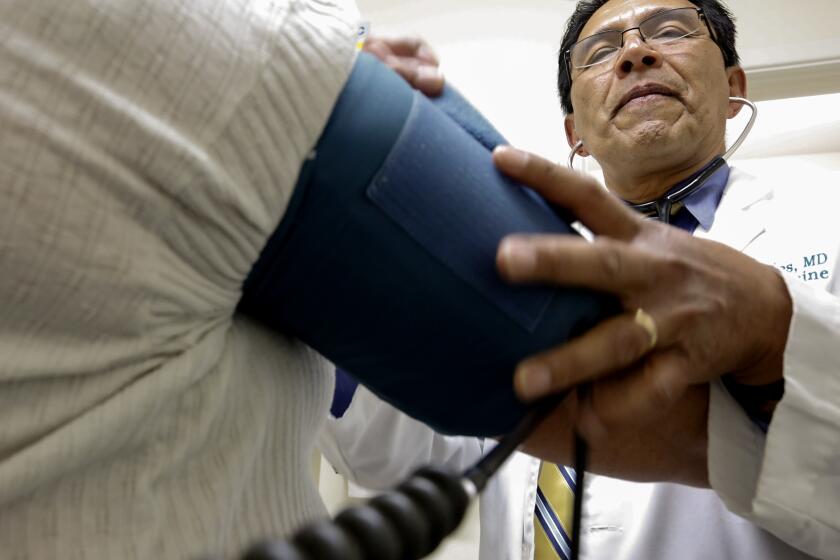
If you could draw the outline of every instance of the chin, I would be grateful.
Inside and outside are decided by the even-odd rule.
[[[626,132],[629,133],[634,145],[643,146],[655,146],[674,141],[676,136],[672,123],[656,120],[642,122]]]
[[[656,145],[676,141],[685,130],[686,125],[690,125],[691,119],[685,119],[688,115],[682,106],[676,107],[670,105],[665,107],[657,107],[655,111],[620,111],[613,121],[613,125],[618,129],[620,133],[628,137],[634,145],[643,146]]]

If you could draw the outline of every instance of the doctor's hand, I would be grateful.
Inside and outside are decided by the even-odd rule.
[[[587,437],[587,471],[616,478],[641,482],[670,482],[709,488],[707,464],[708,439],[707,435],[709,388],[706,384],[690,386],[670,409],[662,412],[658,421],[642,429],[630,424],[616,426],[595,438]],[[557,464],[573,465],[575,421],[580,398],[573,392],[527,439],[522,448],[525,452]]]
[[[441,94],[444,84],[444,78],[439,68],[439,61],[426,41],[419,38],[383,38],[371,35],[364,43],[363,50],[372,54],[403,77],[410,85],[431,98]]]
[[[725,374],[732,374],[737,382],[749,385],[766,385],[782,377],[783,356],[793,306],[782,277],[774,270],[722,244],[692,237],[684,231],[640,217],[592,179],[567,170],[537,156],[507,147],[494,151],[494,161],[501,171],[530,187],[554,204],[569,209],[595,236],[593,243],[574,236],[550,235],[511,236],[502,241],[496,258],[500,273],[511,282],[580,286],[616,295],[626,312],[604,321],[574,340],[524,360],[517,368],[514,388],[525,401],[581,384],[592,387],[588,397],[576,406],[576,425],[587,440],[609,437],[609,432],[633,426],[648,426],[668,413],[693,385],[702,385]]]

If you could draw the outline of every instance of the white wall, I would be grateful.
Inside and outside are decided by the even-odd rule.
[[[822,154],[840,154],[840,92],[826,95],[775,100],[758,102],[759,114],[755,127],[748,140],[739,151],[739,158],[764,158],[795,155]],[[738,133],[737,123],[732,124],[730,137]]]

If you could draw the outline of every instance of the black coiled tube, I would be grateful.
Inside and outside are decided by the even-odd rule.
[[[380,496],[366,504],[344,510],[332,521],[326,520],[304,527],[291,541],[271,542],[258,545],[246,553],[243,560],[414,560],[430,554],[443,540],[459,526],[465,514],[471,497],[465,487],[459,474],[437,467],[424,467],[416,472],[395,490]]]
[[[444,538],[456,530],[463,519],[471,498],[483,489],[487,481],[565,395],[561,395],[537,404],[513,431],[504,438],[489,454],[461,475],[439,467],[422,467],[394,490],[377,497],[366,504],[344,510],[333,521],[324,520],[305,527],[290,540],[259,544],[248,551],[242,560],[415,560],[425,557],[437,548]],[[585,447],[579,437],[577,441],[578,494],[582,496]],[[581,502],[579,497],[575,503],[575,527],[579,529]],[[577,558],[577,547],[573,546],[573,560]]]

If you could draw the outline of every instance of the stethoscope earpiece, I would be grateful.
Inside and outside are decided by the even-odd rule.
[[[573,170],[574,170],[573,164],[573,160],[578,151],[584,146],[583,140],[579,140],[573,147],[568,157],[568,167]]]

